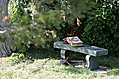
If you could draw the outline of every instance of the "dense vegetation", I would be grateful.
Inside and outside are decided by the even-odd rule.
[[[119,45],[118,47],[119,41],[118,43],[119,33],[118,35],[119,31],[118,32],[119,26],[118,28],[119,24],[119,21],[118,23],[119,17],[119,5],[118,1],[109,1],[111,2],[106,2],[98,4],[94,7],[93,7],[89,10],[87,11],[86,16],[88,18],[85,22],[84,25],[85,23],[85,27],[84,29],[85,31],[83,35],[84,37],[84,39],[87,44],[96,45],[101,47],[106,48],[109,50],[109,55],[112,56],[119,56],[118,49],[119,51]]]
[[[118,1],[106,0],[108,1],[102,0],[90,0],[92,1],[86,0],[81,1],[74,0],[65,1],[67,0],[41,0],[43,1],[35,0],[10,0],[9,3],[9,13],[11,20],[11,28],[14,30],[10,32],[12,36],[14,45],[13,49],[14,51],[16,50],[20,52],[25,52],[30,48],[34,47],[37,48],[42,47],[40,48],[48,47],[52,47],[54,41],[62,40],[62,39],[68,36],[73,36],[77,35],[78,36],[87,44],[99,46],[105,48],[109,49],[109,55],[118,56],[118,48],[119,50],[118,41],[118,36],[119,38],[118,31],[118,24],[119,26],[118,19],[118,11],[119,7],[118,5]],[[81,20],[81,23],[79,27],[76,22],[80,22]]]
[[[77,18],[80,18],[80,16],[78,16],[78,14],[81,15],[81,11],[80,10],[82,6],[82,3],[81,6],[79,7],[79,11],[78,9],[76,10],[74,6],[72,6],[76,4],[78,7],[74,0],[74,4],[72,4],[72,0],[71,1],[61,0],[45,0],[41,1],[35,0],[21,0],[14,1],[16,0],[10,0],[9,3],[9,14],[11,18],[11,28],[16,29],[13,31],[11,31],[11,33],[13,40],[14,45],[13,49],[15,50],[19,50],[21,52],[26,52],[29,48],[34,47],[52,47],[54,41],[60,40],[65,37],[72,34],[73,35],[78,35],[80,38],[83,31],[79,31],[83,28],[77,26]],[[87,0],[83,2],[83,4],[88,4]],[[86,9],[82,9],[83,12]],[[89,5],[91,3],[90,1]],[[71,3],[72,5],[69,4]],[[80,2],[82,2],[81,0]]]

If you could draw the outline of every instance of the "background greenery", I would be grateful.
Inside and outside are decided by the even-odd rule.
[[[76,24],[76,18],[80,18],[81,14],[81,11],[85,11],[85,8],[80,8],[86,6],[89,7],[91,7],[87,5],[92,3],[92,1],[88,2],[88,0],[82,1],[80,1],[80,7],[76,2],[75,0],[74,2],[71,0],[72,1],[60,0],[44,0],[40,1],[36,0],[10,0],[9,3],[9,13],[11,20],[11,28],[12,28],[15,30],[11,31],[11,33],[13,40],[14,45],[13,49],[14,51],[17,50],[20,52],[25,52],[31,47],[52,47],[53,43],[54,42],[62,39],[72,33],[75,32],[74,36],[75,35],[78,35],[80,38],[82,33],[83,33],[82,27],[78,27]],[[78,8],[76,9],[77,8],[73,5],[77,5]],[[87,4],[84,6],[82,5],[85,4]],[[70,4],[71,2],[71,6]],[[81,29],[82,31],[80,31]]]
[[[27,52],[31,47],[37,48],[52,47],[54,42],[57,41],[61,40],[66,37],[71,35],[75,36],[75,35],[79,36],[80,39],[84,41],[85,44],[93,45],[105,48],[109,50],[109,54],[107,55],[114,56],[118,56],[118,48],[119,50],[118,41],[118,36],[119,38],[118,31],[118,24],[119,26],[118,19],[119,9],[118,0],[113,1],[111,0],[107,0],[107,2],[102,0],[79,0],[67,0],[69,1],[63,0],[36,0],[10,0],[9,3],[9,13],[11,20],[11,28],[13,28],[13,32],[12,30],[11,33],[13,40],[14,45],[12,49],[13,49],[13,51],[23,52]],[[79,26],[77,26],[77,17],[83,23]]]
[[[85,13],[87,18],[88,18],[84,23],[85,27],[84,29],[85,31],[83,35],[85,42],[85,43],[98,46],[100,47],[107,48],[109,51],[109,55],[112,56],[110,55],[115,56],[119,56],[118,50],[119,48],[118,44],[119,42],[118,43],[119,34],[118,36],[119,30],[118,32],[119,26],[118,28],[119,24],[118,22],[119,18],[119,5],[118,1],[109,1],[111,2],[106,2],[98,4],[94,7],[93,7]]]

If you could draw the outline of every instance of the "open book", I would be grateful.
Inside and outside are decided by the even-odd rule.
[[[83,46],[83,42],[76,36],[72,37],[67,37],[66,40],[70,45],[74,47],[77,46]]]

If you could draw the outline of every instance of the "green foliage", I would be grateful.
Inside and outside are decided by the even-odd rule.
[[[10,62],[12,62],[14,64],[15,63],[19,63],[25,61],[25,59],[26,59],[24,54],[17,53],[13,53],[10,57],[9,63]]]
[[[85,11],[86,8],[84,7],[89,7],[89,3],[92,6],[94,1],[85,0],[84,2],[78,0],[79,4],[80,2],[81,6],[76,2],[78,1],[71,0],[70,1],[64,0],[39,0],[10,0],[9,3],[9,14],[11,18],[11,27],[14,30],[9,33],[12,35],[13,41],[14,46],[12,47],[20,52],[24,52],[29,50],[29,48],[34,47],[52,47],[54,41],[58,41],[65,37],[70,35],[70,34],[79,36],[80,38],[82,37],[83,29],[82,27],[77,26],[77,22],[76,19],[81,17],[79,16],[81,12],[81,11]],[[78,7],[75,8],[74,5],[78,5],[80,7],[76,8]],[[82,4],[86,4],[85,6]],[[71,2],[71,6],[70,4]]]
[[[82,31],[80,31],[81,29],[82,28],[77,26],[77,22],[74,20],[79,17],[77,17],[73,14],[71,9],[70,8],[69,2],[65,0],[62,1],[58,0],[50,0],[52,1],[46,0],[41,1],[29,0],[31,1],[23,0],[19,1],[20,0],[16,1],[11,1],[9,7],[10,7],[9,12],[9,13],[11,17],[11,24],[12,22],[11,28],[16,29],[10,32],[12,36],[14,45],[13,47],[15,50],[15,48],[20,52],[24,52],[28,50],[32,47],[51,47],[53,46],[53,42],[56,41],[60,40],[65,37],[69,34],[75,33],[74,35],[82,36],[81,35]]]
[[[79,17],[80,18],[84,17],[86,15],[83,15],[80,13],[85,12],[86,12],[86,10],[93,6],[94,5],[95,5],[96,0],[68,0],[70,3],[71,8],[74,15]]]
[[[86,18],[88,18],[86,22],[85,23],[85,29],[84,29],[85,31],[83,37],[84,35],[84,39],[85,43],[92,45],[101,46],[99,47],[107,48],[109,51],[109,55],[118,56],[119,56],[118,49],[119,51],[119,45],[118,47],[119,41],[118,43],[119,33],[118,35],[119,31],[118,32],[119,26],[118,28],[119,24],[119,21],[118,23],[119,17],[119,7],[117,2],[119,1],[111,1],[109,2],[104,2],[100,4],[98,4],[89,10],[86,14],[87,15]]]
[[[51,46],[52,42],[58,39],[58,36],[56,39],[56,29],[60,29],[59,24],[63,23],[62,22],[62,16],[60,10],[61,12],[61,8],[60,4],[62,4],[57,1],[59,0],[48,1],[46,0],[42,1],[38,1],[30,0],[32,1],[21,0],[20,2],[14,1],[16,3],[12,3],[12,2],[11,0],[10,6],[15,6],[12,9],[12,11],[10,10],[11,22],[13,22],[11,26],[11,28],[13,28],[16,30],[11,31],[11,34],[13,39],[14,47],[12,48],[15,48],[19,50],[19,52],[23,52],[27,51],[30,47],[47,47]],[[17,17],[17,21],[16,19]]]

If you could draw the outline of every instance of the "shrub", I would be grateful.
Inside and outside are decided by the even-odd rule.
[[[118,23],[119,19],[119,4],[117,2],[119,1],[111,1],[109,2],[104,2],[100,4],[98,4],[89,10],[88,11],[88,12],[84,14],[86,14],[86,18],[89,18],[85,21],[84,25],[85,23],[85,29],[84,29],[85,31],[83,35],[84,38],[82,39],[86,42],[85,43],[92,45],[101,46],[99,47],[107,48],[109,51],[109,55],[118,56],[119,56],[118,49],[119,51],[119,40],[118,42],[119,34],[119,21]]]
[[[11,17],[11,21],[12,23],[11,28],[13,28],[13,32],[12,30],[10,33],[12,37],[14,46],[13,47],[15,51],[18,50],[20,52],[24,52],[28,51],[29,48],[34,47],[49,47],[49,44],[53,43],[51,42],[56,40],[59,38],[56,38],[56,29],[60,29],[59,24],[61,24],[62,20],[62,16],[60,10],[61,12],[61,3],[57,0],[50,0],[52,1],[46,0],[41,1],[35,0],[28,0],[24,1],[24,0],[19,2],[14,0],[14,1],[9,0],[11,1],[9,6],[11,7],[9,11],[9,13]],[[17,16],[17,21],[16,19]]]
[[[9,33],[12,35],[13,41],[14,46],[13,47],[16,52],[16,48],[19,52],[25,52],[29,50],[29,48],[34,47],[52,47],[54,41],[56,41],[62,39],[68,35],[69,34],[71,34],[75,32],[75,35],[80,35],[82,32],[79,31],[81,28],[76,25],[78,23],[73,19],[75,18],[73,13],[72,12],[70,8],[69,2],[66,0],[61,1],[57,0],[53,0],[49,1],[50,0],[37,1],[33,0],[29,0],[29,2],[27,1],[22,1],[18,2],[12,1],[10,3],[10,5],[12,9],[10,9],[11,22],[13,22],[13,25],[11,25],[11,28],[15,28]],[[24,8],[23,10],[21,7],[21,6]],[[17,16],[17,21],[16,19]],[[13,3],[14,2],[16,3]]]
[[[12,53],[12,56],[11,54],[9,62],[14,63],[20,63],[22,60],[22,62],[26,60],[26,59],[24,54],[16,53]]]

